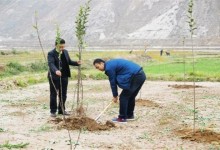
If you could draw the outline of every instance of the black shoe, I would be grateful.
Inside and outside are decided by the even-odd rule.
[[[63,115],[69,116],[71,114],[65,111],[63,112],[65,113],[59,112],[58,113],[58,114]]]
[[[56,113],[51,113],[50,116],[52,117],[56,117]]]

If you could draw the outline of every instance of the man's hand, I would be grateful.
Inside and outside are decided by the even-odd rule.
[[[81,65],[82,63],[82,61],[77,61],[78,65]]]
[[[60,77],[62,75],[60,71],[58,69],[56,72],[56,75]]]
[[[118,101],[118,95],[117,97],[113,97],[112,101],[115,103],[119,102]]]

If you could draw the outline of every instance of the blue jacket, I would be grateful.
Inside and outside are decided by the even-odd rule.
[[[132,77],[136,74],[141,70],[141,67],[138,65],[130,61],[122,59],[113,59],[106,62],[105,63],[105,74],[108,76],[111,87],[112,93],[114,97],[118,96],[118,92],[117,87],[118,86],[123,89],[129,89],[131,84]]]

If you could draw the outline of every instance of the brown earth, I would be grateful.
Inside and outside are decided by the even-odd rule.
[[[176,84],[174,85],[168,85],[168,87],[170,87],[178,89],[186,89],[195,88],[193,87],[198,88],[202,88],[202,86],[194,85],[196,86],[192,85],[180,85]]]
[[[213,131],[209,130],[197,130],[196,129],[195,134],[192,129],[181,129],[183,130],[178,130],[177,129],[176,134],[179,136],[183,139],[192,141],[208,143],[213,144],[213,143],[216,144],[220,145],[220,133],[217,133]]]
[[[136,102],[136,106],[140,106],[153,107],[162,107],[160,105],[155,102],[154,102],[150,100],[141,99],[137,99]]]
[[[104,130],[108,130],[112,128],[116,127],[114,123],[107,120],[105,124],[97,123],[95,120],[88,117],[79,117],[71,116],[66,118],[64,119],[66,120],[59,118],[54,119],[56,120],[51,120],[51,122],[53,122],[58,125],[58,129],[64,129],[73,130],[82,129],[91,131]]]

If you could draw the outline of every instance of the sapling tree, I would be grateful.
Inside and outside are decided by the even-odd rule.
[[[57,42],[56,49],[58,46],[58,49],[60,45],[61,35],[60,29],[58,25],[57,24],[56,31],[56,44]],[[61,108],[64,113],[64,106],[62,94],[62,80],[60,76],[60,95],[59,99],[60,97],[59,102],[61,104]],[[61,65],[61,54],[62,54],[59,50],[59,56],[58,57],[60,62],[59,63],[59,68],[57,68],[61,71],[62,66]],[[63,115],[63,116],[65,120],[65,115]]]
[[[41,41],[39,30],[38,25],[38,18],[37,11],[35,11],[35,24],[33,26],[37,33],[38,40],[43,54],[45,61],[47,64],[47,60],[46,55],[44,50],[43,45]],[[60,44],[61,36],[59,26],[57,26],[56,35],[56,41],[59,45]],[[69,138],[70,146],[70,150],[74,149],[73,148],[72,140],[69,129],[67,129]],[[62,101],[62,97],[61,95],[61,99],[60,99],[62,104],[61,104],[63,112],[64,110],[64,106]],[[51,81],[54,88],[55,90],[56,88],[56,87],[52,79]],[[63,115],[64,122],[66,125],[66,120],[65,115]],[[48,69],[49,71],[49,75],[51,80],[51,73],[49,69]],[[56,92],[57,90],[57,95],[59,95],[59,93],[57,89]]]
[[[194,53],[193,38],[194,32],[197,28],[196,27],[196,23],[193,16],[193,12],[194,0],[189,0],[188,7],[188,16],[187,14],[188,20],[189,28],[191,40],[192,57],[193,76],[193,107],[194,111],[193,124],[193,133],[195,133],[195,128],[196,112],[196,105],[195,90],[195,58]]]
[[[56,42],[58,47],[59,47],[61,38],[61,34],[60,30],[59,25],[57,25],[56,30]]]
[[[75,21],[76,27],[76,31],[75,31],[77,39],[78,45],[77,44],[78,50],[78,58],[80,62],[82,59],[82,52],[85,47],[85,39],[84,39],[86,34],[86,30],[87,26],[86,25],[88,22],[88,18],[90,10],[90,4],[91,0],[90,0],[84,5],[86,6],[80,6],[80,9],[76,18],[76,23]],[[83,111],[83,88],[82,79],[81,64],[78,68],[77,85],[77,115],[82,115]]]
[[[183,56],[183,60],[184,70],[184,84],[185,86],[186,78],[186,54],[184,52]],[[185,37],[183,37],[182,44],[183,44],[183,48],[185,48]]]

